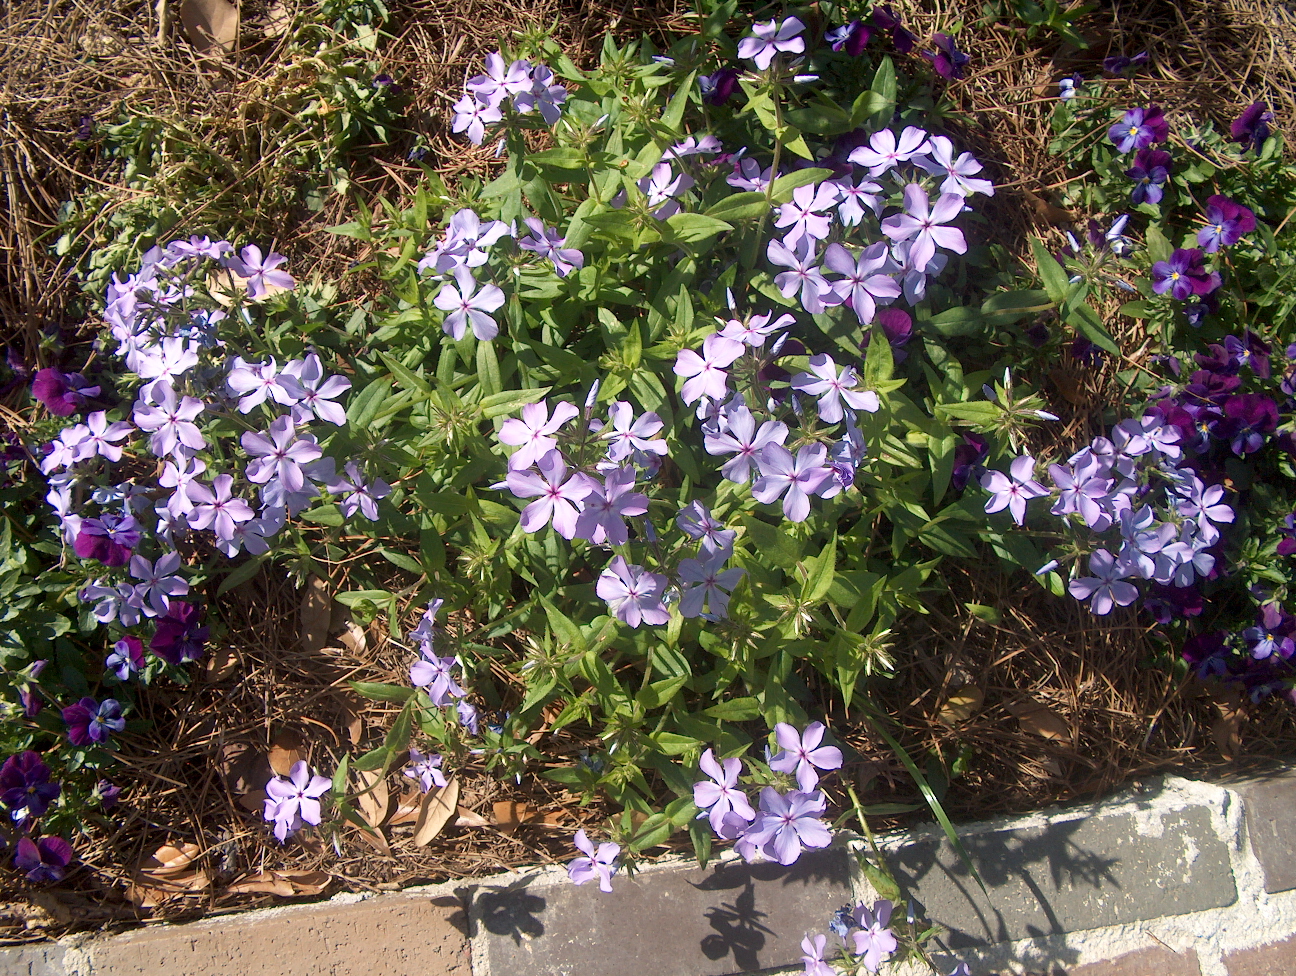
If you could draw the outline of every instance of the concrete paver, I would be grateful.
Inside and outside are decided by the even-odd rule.
[[[1270,893],[1296,889],[1296,858],[1292,858],[1292,840],[1296,835],[1296,769],[1271,776],[1256,778],[1227,786],[1241,796],[1249,840],[1264,872],[1266,891]]]

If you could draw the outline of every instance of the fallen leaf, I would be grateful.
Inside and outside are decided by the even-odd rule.
[[[147,908],[157,907],[185,897],[200,894],[212,886],[211,878],[205,870],[194,870],[163,878],[158,878],[145,874],[137,874],[132,884],[127,887],[125,894],[127,899],[138,907]]]
[[[1208,691],[1208,696],[1217,713],[1217,717],[1210,728],[1212,741],[1223,758],[1231,761],[1237,757],[1242,745],[1241,729],[1247,718],[1242,690],[1234,687],[1213,687]]]
[[[239,8],[224,0],[182,0],[179,10],[180,18],[191,41],[199,52],[205,54],[217,49],[222,53],[231,53],[237,44],[239,28]]]
[[[968,685],[953,693],[937,713],[937,720],[947,726],[952,727],[967,721],[980,709],[984,701],[984,692],[978,687],[974,685]]]
[[[301,734],[291,729],[285,729],[280,731],[271,744],[268,756],[270,766],[274,773],[281,776],[289,776],[293,765],[303,759],[304,744]]]
[[[1040,195],[1024,189],[1022,195],[1028,204],[1038,217],[1050,224],[1059,226],[1074,223],[1075,217],[1071,212],[1053,205]]]
[[[490,820],[474,811],[462,806],[458,807],[458,816],[455,822],[455,826],[472,827],[478,827],[491,826],[492,824]]]
[[[237,796],[263,790],[273,774],[267,755],[247,742],[233,742],[224,744],[216,764],[225,783],[226,788],[232,795]]]
[[[353,834],[381,855],[388,857],[392,856],[390,845],[382,832],[375,829],[368,829],[355,826],[352,830]]]
[[[280,2],[275,2],[267,9],[266,16],[265,34],[269,37],[280,37],[287,34],[292,24],[292,16],[284,4]]]
[[[524,802],[509,801],[493,802],[494,825],[504,833],[511,833],[524,823],[538,816],[539,811]]]
[[[285,897],[318,895],[326,889],[332,878],[327,872],[296,869],[286,869],[274,871],[262,871],[246,875],[227,886],[226,892],[232,894],[255,893],[266,893],[280,895]]]
[[[397,800],[396,809],[388,819],[387,824],[393,826],[417,821],[419,816],[424,796],[420,791],[412,790],[401,795]],[[459,811],[463,813],[463,807]]]
[[[365,703],[356,696],[348,693],[335,695],[339,703],[341,714],[346,726],[348,738],[353,746],[359,746],[363,738],[365,727],[364,717]]]
[[[309,653],[318,653],[327,642],[330,631],[332,616],[332,601],[327,584],[316,577],[310,577],[302,588],[299,628],[301,647]]]
[[[227,645],[211,649],[206,666],[206,680],[213,682],[220,681],[230,676],[235,670],[239,663],[239,657],[235,649]]]
[[[263,813],[265,802],[269,795],[263,790],[256,790],[236,797],[237,804],[242,808],[252,813]]]
[[[424,847],[435,838],[456,813],[459,793],[459,784],[456,776],[451,776],[446,786],[426,794],[422,803],[413,838],[414,846]]]
[[[362,785],[361,790],[356,797],[361,814],[370,826],[378,828],[386,821],[390,806],[390,793],[386,779],[381,770],[356,770],[356,775]]]
[[[1048,706],[1032,699],[1022,702],[1010,703],[1005,706],[1017,719],[1022,730],[1050,739],[1067,741],[1071,740],[1071,726]]]
[[[367,639],[364,630],[353,620],[347,619],[337,640],[354,654],[361,654],[367,649]]]
[[[159,848],[151,855],[142,861],[136,870],[136,874],[145,874],[155,878],[165,878],[180,874],[190,867],[191,863],[202,853],[197,844],[186,843],[179,846],[168,844]]]

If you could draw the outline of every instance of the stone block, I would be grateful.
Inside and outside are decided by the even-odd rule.
[[[1235,951],[1225,955],[1224,962],[1229,976],[1277,976],[1296,972],[1296,934],[1284,940],[1244,950]]]
[[[1263,868],[1266,892],[1273,893],[1296,888],[1296,859],[1293,855],[1293,847],[1296,842],[1296,770],[1289,770],[1273,776],[1252,779],[1227,786],[1241,797],[1247,832],[1252,848]]]
[[[804,854],[792,867],[728,861],[701,869],[685,865],[614,878],[612,893],[602,893],[593,882],[578,888],[555,874],[504,887],[478,889],[472,907],[475,976],[717,976],[799,964],[801,939],[808,933],[823,932],[833,911],[851,901],[849,854],[841,848]]]
[[[1058,971],[1060,976],[1200,976],[1200,970],[1195,950],[1178,953],[1162,947],[1149,947],[1108,960],[1072,967]]]
[[[10,948],[0,949],[0,976],[64,976],[63,958],[66,950],[56,944],[38,944]]]

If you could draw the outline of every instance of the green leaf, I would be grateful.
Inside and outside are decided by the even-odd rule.
[[[695,68],[680,85],[667,107],[661,118],[661,125],[673,133],[678,133],[687,107],[697,73]]]
[[[792,197],[792,191],[802,186],[818,183],[833,176],[833,171],[826,168],[813,168],[799,169],[778,178],[774,181],[770,189],[771,199],[773,203],[781,203],[790,201]]]
[[[859,866],[869,884],[880,897],[897,904],[904,900],[899,886],[891,876],[881,870],[864,856],[859,856]]]
[[[760,717],[761,713],[760,701],[753,697],[739,697],[718,703],[703,710],[702,714],[707,716],[725,721],[747,721]]]
[[[705,868],[709,860],[711,851],[711,834],[709,824],[704,821],[695,820],[689,824],[689,832],[696,858],[700,868]]]
[[[1096,345],[1118,357],[1122,354],[1120,348],[1105,327],[1097,312],[1090,305],[1084,304],[1075,308],[1067,317],[1066,321],[1077,329],[1083,336]]]
[[[875,98],[871,101],[875,107],[867,119],[868,129],[877,130],[886,126],[895,110],[897,99],[897,79],[894,65],[890,57],[884,57],[874,75],[870,88]]]
[[[558,147],[534,153],[528,153],[524,160],[528,163],[568,170],[584,170],[586,166],[586,157],[585,153],[574,148]]]
[[[1069,284],[1068,275],[1039,238],[1031,238],[1032,250],[1043,285],[1050,301],[1059,307],[1066,301]]]
[[[802,586],[802,603],[816,603],[824,599],[832,585],[835,576],[837,537],[835,532],[832,537],[815,560]]]
[[[979,309],[968,306],[957,306],[939,313],[923,324],[932,328],[941,334],[950,337],[979,335],[984,331],[986,323]]]
[[[490,419],[515,413],[522,407],[543,399],[553,387],[542,387],[537,389],[513,391],[509,390],[483,397],[478,405],[483,418]]]
[[[764,193],[748,191],[731,194],[704,211],[706,216],[727,220],[747,219],[760,217],[769,211],[769,201]]]
[[[1050,310],[1055,307],[1047,292],[1036,289],[998,292],[988,298],[981,306],[981,315],[987,318],[993,318],[995,326],[1009,324],[1029,315]]]
[[[431,391],[431,387],[429,383],[409,369],[393,356],[385,352],[380,352],[379,356],[392,374],[405,388],[427,393]]]
[[[761,557],[784,569],[790,570],[801,560],[803,551],[801,544],[793,539],[783,527],[773,526],[751,515],[746,515],[741,518],[747,534],[751,539],[755,550]]]
[[[635,697],[636,701],[646,709],[651,710],[659,708],[673,700],[681,689],[692,679],[690,674],[653,682],[638,692]]]
[[[502,383],[499,364],[496,355],[494,344],[490,341],[479,341],[477,345],[477,357],[478,378],[483,396],[489,396],[502,393]]]
[[[348,422],[354,429],[364,429],[369,427],[391,392],[393,384],[390,378],[385,377],[372,380],[349,401],[346,413]]]
[[[665,223],[672,233],[670,239],[687,242],[696,242],[733,229],[733,225],[716,217],[697,213],[678,213],[668,218]]]
[[[267,560],[267,556],[252,557],[237,567],[227,575],[218,588],[217,595],[222,595],[230,590],[251,579],[256,575]]]
[[[378,683],[349,681],[349,685],[359,694],[370,699],[395,702],[404,702],[414,695],[416,689],[406,686]]]

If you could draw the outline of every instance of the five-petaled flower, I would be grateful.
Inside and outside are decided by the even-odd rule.
[[[893,909],[893,903],[888,900],[881,899],[876,901],[871,911],[861,903],[854,912],[854,920],[861,930],[851,933],[854,954],[862,957],[863,966],[870,972],[877,972],[882,964],[899,946],[894,933],[888,926]]]
[[[657,625],[667,623],[670,615],[661,602],[668,580],[664,575],[649,572],[641,566],[629,564],[618,554],[601,574],[596,585],[596,595],[606,601],[613,614],[633,628],[637,628],[642,623]]]
[[[766,70],[779,52],[797,53],[805,51],[805,40],[800,36],[804,29],[804,24],[795,17],[788,17],[780,25],[776,20],[755,24],[752,29],[754,36],[743,38],[739,43],[737,53],[740,58],[752,60],[759,70]]]
[[[1112,142],[1116,144],[1120,152],[1125,153],[1168,140],[1169,131],[1168,123],[1159,107],[1151,104],[1148,108],[1136,107],[1127,110],[1121,120],[1110,127],[1108,134]]]
[[[760,476],[753,485],[753,497],[764,504],[771,504],[783,496],[783,510],[785,517],[794,522],[804,521],[810,513],[809,497],[821,489],[832,476],[832,469],[825,464],[827,452],[823,444],[802,445],[795,456],[780,444],[771,443],[764,448],[759,457]]]
[[[609,842],[600,843],[597,852],[582,828],[575,833],[574,845],[587,856],[574,859],[567,867],[570,880],[577,885],[582,885],[598,877],[600,890],[604,892],[612,892],[611,878],[618,868],[616,861],[621,849],[619,845]]]
[[[425,754],[412,746],[409,751],[410,764],[403,772],[403,776],[420,781],[422,792],[426,793],[431,791],[434,787],[443,788],[448,784],[441,767],[443,757],[439,754]]]
[[[1010,466],[1011,477],[997,471],[988,471],[981,478],[981,484],[992,496],[985,505],[985,512],[991,514],[1007,508],[1018,525],[1023,525],[1028,500],[1048,494],[1047,490],[1033,479],[1035,461],[1031,456],[1025,455],[1015,459]]]
[[[298,761],[291,768],[288,778],[276,776],[266,784],[267,798],[264,802],[263,816],[266,821],[275,823],[274,835],[282,843],[305,824],[318,825],[322,818],[319,798],[330,789],[331,783],[328,778],[317,775],[312,776],[310,768],[305,761]]]
[[[695,783],[693,792],[695,804],[704,812],[698,816],[708,816],[714,830],[719,833],[726,815],[734,813],[750,823],[756,816],[745,793],[736,786],[742,770],[742,763],[740,759],[730,757],[718,763],[709,747],[701,756],[699,763],[702,772],[711,779]]]
[[[815,789],[818,783],[818,775],[814,769],[833,770],[841,768],[843,759],[841,751],[836,746],[820,746],[826,728],[823,723],[812,721],[800,735],[794,727],[786,723],[777,723],[775,729],[776,740],[782,750],[768,763],[771,769],[787,773],[794,773],[800,790],[807,793]]]
[[[715,332],[704,340],[701,354],[694,350],[686,349],[679,351],[674,369],[676,375],[687,378],[681,390],[681,398],[685,404],[691,404],[704,395],[716,401],[724,400],[727,393],[727,369],[744,351],[743,343],[725,337]]]
[[[826,803],[822,793],[793,791],[783,795],[768,786],[762,789],[760,797],[760,814],[744,836],[744,840],[783,865],[793,864],[799,857],[803,848],[824,848],[832,842],[832,836],[828,828],[818,817],[824,812]]]
[[[125,727],[125,719],[121,717],[121,706],[116,700],[109,698],[100,703],[88,696],[62,710],[62,718],[68,728],[68,739],[76,746],[106,743],[112,732],[121,732]]]
[[[48,836],[34,842],[30,837],[22,837],[15,847],[14,865],[31,881],[38,883],[60,881],[66,876],[66,871],[73,857],[72,847],[62,837]]]
[[[496,285],[488,283],[479,288],[477,283],[468,267],[461,265],[453,269],[454,283],[446,282],[433,301],[437,308],[450,313],[444,319],[442,325],[444,332],[456,340],[462,339],[470,324],[475,337],[482,341],[488,341],[496,337],[499,331],[498,323],[488,313],[498,310],[505,302],[504,292]]]
[[[51,774],[49,768],[35,751],[28,750],[9,757],[0,768],[0,800],[15,823],[22,825],[44,814],[50,805],[61,793],[61,785],[56,782],[50,782]]]

